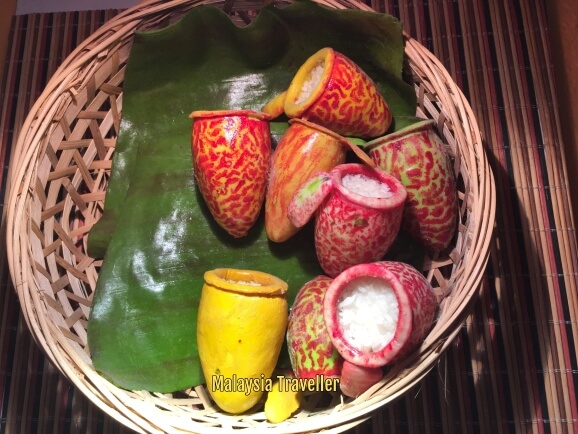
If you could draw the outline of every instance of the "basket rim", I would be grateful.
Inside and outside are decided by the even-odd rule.
[[[147,0],[120,13],[106,23],[82,43],[68,56],[48,82],[41,95],[32,106],[14,146],[9,168],[5,219],[8,262],[11,277],[19,297],[27,324],[36,342],[64,375],[104,412],[138,432],[149,432],[151,425],[127,403],[118,398],[118,394],[129,393],[116,388],[89,367],[81,372],[74,366],[86,362],[82,360],[71,360],[71,356],[76,350],[65,338],[55,339],[59,329],[45,315],[37,315],[47,307],[31,270],[35,266],[28,260],[29,248],[27,235],[30,231],[28,208],[33,186],[33,169],[42,149],[39,144],[50,129],[50,120],[57,116],[58,105],[56,101],[61,95],[70,93],[84,84],[75,82],[77,70],[116,44],[120,38],[131,38],[141,22],[154,14],[171,11],[181,6],[191,7],[212,2],[209,0]],[[441,104],[448,112],[445,116],[452,119],[468,119],[471,127],[464,131],[474,152],[472,164],[477,170],[476,179],[479,183],[471,186],[481,200],[471,205],[475,215],[485,215],[475,226],[476,232],[471,236],[477,241],[476,248],[467,251],[473,254],[469,259],[474,266],[461,286],[466,289],[459,294],[463,308],[452,315],[445,330],[453,330],[447,335],[433,336],[433,341],[438,343],[410,382],[412,386],[429,373],[439,361],[439,357],[451,344],[467,314],[467,307],[477,292],[488,260],[496,209],[496,194],[493,174],[483,147],[483,141],[472,108],[441,62],[419,42],[405,33],[405,53],[413,67],[431,71],[439,86],[447,89],[447,93],[457,100],[459,104]],[[373,411],[404,393],[405,388],[386,399],[369,400],[361,410],[332,415],[331,421],[303,426],[307,430],[337,427],[337,432],[357,424],[371,416]],[[353,8],[375,12],[370,7],[355,0],[313,0],[320,4],[340,9]],[[414,59],[424,59],[419,65]],[[287,430],[283,432],[303,432]]]

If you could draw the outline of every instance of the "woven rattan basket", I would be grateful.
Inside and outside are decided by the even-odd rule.
[[[213,3],[229,12],[233,18],[245,22],[255,16],[261,3],[202,0],[150,0],[117,15],[78,47],[59,68],[26,119],[12,157],[6,222],[10,270],[26,321],[37,342],[51,360],[82,392],[107,413],[138,432],[208,432],[239,428],[280,432],[343,431],[369,418],[374,410],[400,396],[418,382],[435,366],[463,323],[469,302],[475,295],[486,264],[495,211],[495,194],[492,174],[485,156],[478,127],[467,101],[438,60],[420,44],[410,38],[406,40],[406,54],[418,100],[418,115],[434,119],[451,155],[459,185],[460,220],[456,244],[448,256],[427,258],[422,270],[437,291],[441,304],[439,319],[423,344],[413,356],[398,365],[377,385],[352,402],[336,395],[332,401],[321,400],[314,394],[306,397],[302,410],[285,422],[275,425],[266,422],[262,411],[240,416],[225,415],[212,407],[203,386],[171,395],[121,390],[102,378],[93,369],[86,345],[86,329],[93,293],[101,264],[85,254],[84,237],[101,214],[122,111],[124,71],[135,31],[159,28],[177,20],[188,10],[201,4]],[[331,7],[372,10],[367,6],[354,0],[321,0],[321,4]]]

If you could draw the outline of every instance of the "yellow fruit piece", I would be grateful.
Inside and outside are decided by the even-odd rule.
[[[261,111],[269,115],[273,118],[276,118],[280,116],[284,113],[284,106],[285,98],[287,91],[284,91],[278,95],[273,98],[264,105]]]
[[[271,391],[268,394],[264,409],[267,420],[272,423],[280,423],[287,419],[298,410],[301,404],[301,393],[290,388],[284,388],[280,385],[283,381],[278,380],[273,383]]]
[[[197,322],[197,340],[199,355],[208,390],[217,405],[226,412],[237,414],[245,412],[257,403],[265,391],[278,359],[288,322],[288,307],[285,295],[287,284],[275,276],[257,271],[229,269],[225,268],[206,272],[199,308]]]

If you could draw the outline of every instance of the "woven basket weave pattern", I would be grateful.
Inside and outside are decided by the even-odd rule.
[[[28,117],[14,155],[9,190],[8,224],[14,226],[14,235],[8,239],[9,264],[27,322],[35,338],[55,364],[91,399],[111,415],[137,431],[173,430],[208,431],[225,427],[253,427],[264,423],[262,413],[234,417],[215,412],[203,387],[169,396],[119,390],[99,376],[92,368],[86,341],[86,329],[92,297],[101,263],[85,254],[86,235],[102,213],[108,177],[122,113],[122,83],[134,32],[162,27],[177,20],[192,7],[213,2],[181,0],[169,3],[150,1],[117,16],[79,47],[61,66]],[[409,69],[418,99],[418,116],[433,118],[453,160],[459,187],[460,218],[455,246],[448,256],[427,258],[422,269],[435,289],[441,304],[438,321],[419,350],[411,357],[393,368],[381,382],[352,403],[344,403],[338,394],[328,401],[317,393],[307,396],[303,411],[296,417],[276,426],[279,432],[301,432],[327,429],[342,431],[370,416],[372,411],[402,394],[426,375],[460,329],[469,301],[476,291],[486,262],[495,206],[493,178],[483,152],[479,130],[468,103],[437,59],[415,41],[407,38],[406,47]],[[255,17],[261,2],[214,3],[230,12],[236,22],[246,23]],[[370,10],[367,6],[354,2],[322,2],[325,6]]]

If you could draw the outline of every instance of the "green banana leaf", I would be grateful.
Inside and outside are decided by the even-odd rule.
[[[163,392],[181,390],[204,382],[196,347],[196,316],[205,270],[226,267],[262,270],[278,276],[289,284],[288,300],[291,304],[300,287],[311,278],[322,273],[316,259],[310,225],[287,243],[276,244],[267,240],[262,216],[246,238],[233,239],[214,222],[195,185],[190,147],[191,120],[187,117],[193,110],[214,110],[230,108],[259,110],[267,101],[285,89],[299,66],[312,54],[324,46],[330,46],[354,60],[374,79],[391,107],[394,117],[407,118],[415,114],[415,95],[411,87],[402,80],[403,42],[400,23],[393,17],[372,12],[332,10],[305,0],[284,8],[266,6],[251,25],[240,29],[221,11],[210,6],[195,7],[177,23],[162,30],[136,34],[125,76],[123,116],[102,218],[89,234],[89,253],[94,256],[104,255],[88,324],[88,340],[94,367],[105,377],[122,388]],[[285,120],[277,120],[270,125],[275,142],[289,126]]]

